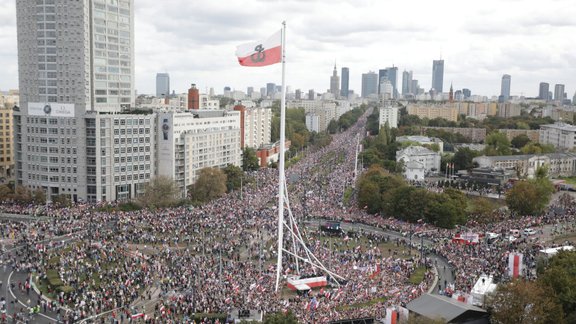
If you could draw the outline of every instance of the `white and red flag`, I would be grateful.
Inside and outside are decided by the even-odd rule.
[[[523,265],[523,254],[521,253],[510,253],[509,255],[508,266],[508,270],[509,276],[513,278],[517,278],[522,275]]]
[[[280,30],[264,40],[248,43],[237,46],[236,55],[241,66],[265,66],[282,62],[282,30]]]

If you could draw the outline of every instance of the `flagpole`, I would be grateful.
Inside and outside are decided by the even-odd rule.
[[[284,156],[285,144],[285,96],[285,45],[286,23],[284,20],[282,23],[282,40],[281,44],[282,48],[282,78],[281,95],[280,114],[281,112],[280,121],[280,144],[278,170],[279,174],[278,195],[278,244],[276,278],[276,282],[275,291],[277,292],[279,288],[280,277],[282,268],[283,236],[284,212],[284,196],[285,160]]]

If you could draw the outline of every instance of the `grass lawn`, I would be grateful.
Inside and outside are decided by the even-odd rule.
[[[371,306],[375,304],[385,302],[387,298],[381,297],[379,298],[375,298],[365,302],[363,302],[347,305],[342,305],[335,308],[339,311],[345,311],[350,309],[359,308],[363,308]]]
[[[426,268],[421,266],[422,267],[418,267],[410,277],[408,281],[412,284],[417,285],[421,283],[424,279],[424,276],[426,272]]]
[[[354,240],[349,240],[347,246],[344,241],[342,237],[319,236],[318,235],[318,239],[323,242],[328,242],[328,246],[338,251],[352,250],[358,246],[362,246],[363,250],[370,246],[369,240],[364,237],[360,238],[358,242]],[[393,242],[389,242],[385,243],[380,243],[377,245],[381,252],[383,257],[394,256],[394,252],[396,257],[407,259],[411,258],[410,257],[410,253],[413,256],[419,256],[419,250],[415,249],[410,250],[409,248],[402,245],[398,246]]]
[[[560,180],[564,180],[567,184],[576,185],[576,177],[561,177],[557,178]]]

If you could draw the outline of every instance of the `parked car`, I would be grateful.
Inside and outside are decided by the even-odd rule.
[[[523,233],[525,236],[529,236],[537,234],[537,231],[531,228],[525,228],[523,232]]]

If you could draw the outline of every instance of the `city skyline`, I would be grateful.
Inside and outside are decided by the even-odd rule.
[[[431,65],[433,60],[445,59],[444,88],[454,83],[454,89],[468,88],[475,94],[491,96],[500,94],[501,75],[510,74],[514,79],[511,96],[537,97],[540,82],[565,85],[568,97],[572,97],[576,86],[575,68],[570,65],[576,58],[566,41],[576,29],[576,23],[572,18],[576,11],[566,0],[552,1],[544,7],[525,1],[486,1],[478,11],[465,12],[457,10],[457,2],[449,1],[445,4],[418,2],[421,14],[409,10],[413,5],[395,3],[386,9],[404,13],[390,16],[384,22],[380,16],[379,4],[372,1],[344,1],[330,5],[331,11],[322,10],[324,1],[286,1],[266,2],[254,0],[229,4],[209,3],[198,6],[195,1],[185,2],[170,0],[163,5],[151,0],[139,0],[135,5],[135,42],[136,88],[139,93],[155,94],[155,74],[162,72],[170,73],[172,88],[179,93],[185,92],[191,83],[197,84],[202,93],[211,87],[220,94],[225,85],[244,92],[249,85],[259,89],[268,82],[280,83],[280,65],[258,69],[247,69],[238,66],[234,52],[236,46],[247,41],[262,39],[280,29],[282,20],[287,20],[287,85],[306,92],[309,88],[321,93],[330,88],[326,78],[333,69],[334,59],[338,67],[350,68],[350,90],[361,93],[361,74],[393,66],[398,67],[398,73],[411,70],[423,89],[429,90],[432,78]],[[0,60],[5,67],[0,90],[18,88],[15,0],[0,0]],[[264,20],[261,15],[263,11],[267,13]]]

